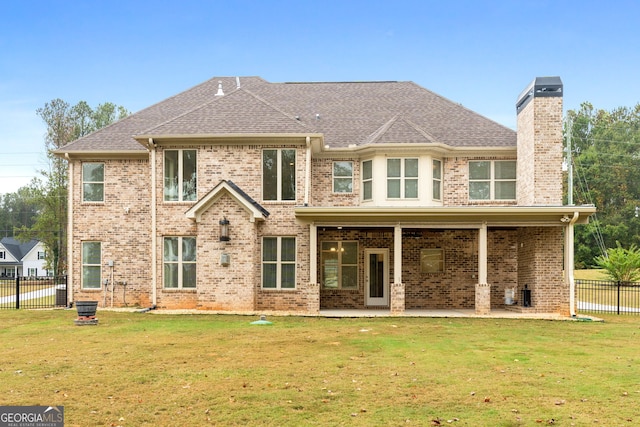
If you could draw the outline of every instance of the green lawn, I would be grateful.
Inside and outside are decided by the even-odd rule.
[[[406,425],[503,426],[576,425],[632,426],[640,424],[640,342],[640,318],[631,316],[605,317],[606,322],[590,322],[439,318],[330,319],[306,317],[270,317],[273,326],[250,325],[255,318],[242,316],[146,314],[98,311],[99,326],[74,326],[75,310],[18,311],[0,310],[2,352],[0,370],[2,405],[64,405],[66,426],[197,426]]]

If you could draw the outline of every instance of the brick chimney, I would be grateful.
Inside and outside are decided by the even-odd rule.
[[[531,83],[520,95],[516,103],[517,115],[517,193],[518,205],[524,206],[545,205],[551,205],[558,206],[562,205],[562,164],[563,154],[562,131],[563,108],[562,104],[563,90],[563,85],[560,77],[537,77]]]

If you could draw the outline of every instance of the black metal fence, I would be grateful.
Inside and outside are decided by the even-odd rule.
[[[640,314],[640,283],[626,283],[609,281],[593,280],[576,280],[576,290],[577,310],[580,312],[592,312],[622,314]]]
[[[42,308],[67,307],[67,276],[47,276],[45,277],[30,277],[0,278],[0,309],[18,309],[22,308],[29,309]]]

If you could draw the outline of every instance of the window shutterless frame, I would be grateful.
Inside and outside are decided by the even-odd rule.
[[[469,200],[516,200],[516,161],[510,160],[493,161],[487,160],[481,161],[469,161]]]
[[[296,285],[296,276],[295,272],[296,264],[296,238],[287,236],[265,236],[262,240],[262,289],[295,289]]]
[[[164,162],[163,173],[164,177],[163,192],[163,201],[195,201],[197,196],[197,150],[190,150],[180,149],[178,150],[164,150]]]
[[[105,163],[86,162],[82,164],[82,197],[83,202],[104,202],[104,181]]]
[[[101,260],[102,259],[101,242],[97,241],[82,241],[82,289],[100,289],[102,283]]]
[[[276,201],[291,201],[295,200],[296,194],[296,149],[264,149],[262,153],[262,188],[263,200]]]

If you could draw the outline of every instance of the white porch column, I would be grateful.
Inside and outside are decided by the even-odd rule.
[[[402,283],[402,227],[398,223],[394,228],[394,283]]]
[[[402,228],[400,224],[397,224],[394,228],[394,273],[393,282],[390,287],[390,313],[393,315],[400,315],[404,313],[405,309],[405,287],[402,281]]]
[[[491,310],[491,305],[490,286],[487,282],[487,225],[484,221],[479,229],[478,248],[478,283],[476,284],[475,301],[475,313],[481,315],[489,314]]]
[[[309,226],[309,279],[306,288],[306,295],[305,295],[307,303],[306,310],[308,314],[315,314],[319,313],[320,307],[320,286],[318,282],[317,267],[317,227],[313,222]]]
[[[317,226],[312,222],[309,227],[309,283],[317,283]]]
[[[576,316],[575,286],[574,271],[574,224],[577,220],[579,216],[578,212],[575,212],[573,217],[567,225],[565,229],[564,256],[565,286],[568,285],[569,293],[569,310],[571,317]]]

